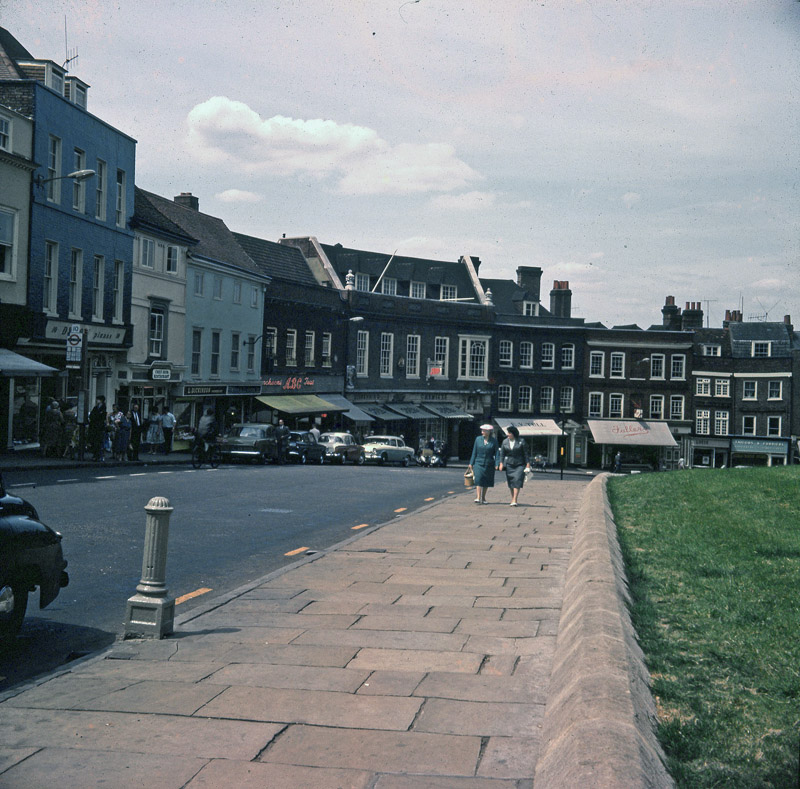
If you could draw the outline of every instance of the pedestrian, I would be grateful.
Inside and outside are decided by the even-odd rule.
[[[131,411],[125,413],[120,413],[116,428],[114,448],[114,456],[117,461],[124,461],[127,459],[131,432]]]
[[[618,451],[615,456],[614,461],[614,473],[621,473],[621,464],[622,458],[621,453],[622,452]]]
[[[88,426],[88,442],[90,450],[95,461],[100,461],[104,460],[103,453],[107,419],[105,397],[99,394],[96,399],[96,403],[89,413]]]
[[[171,453],[172,448],[173,434],[176,423],[176,419],[168,405],[165,406],[162,418],[162,428],[164,436],[164,455]]]
[[[133,461],[138,461],[140,448],[142,429],[143,431],[143,422],[138,403],[133,403],[131,409],[131,434],[129,452],[129,459]]]
[[[313,435],[316,442],[319,443],[319,438],[320,440],[321,433],[318,427],[314,423],[308,431]]]
[[[290,430],[285,424],[283,419],[279,419],[276,431],[278,458],[278,462],[282,464],[288,461],[288,447]]]
[[[507,428],[507,436],[500,446],[497,470],[506,472],[507,483],[511,493],[510,507],[518,506],[518,496],[523,486],[525,473],[531,471],[530,460],[526,444],[520,437],[519,431],[516,426],[512,425]]]
[[[678,461],[678,470],[684,470],[686,467],[685,459],[681,456]]]
[[[481,434],[475,440],[468,468],[473,474],[476,491],[475,503],[486,504],[486,489],[494,486],[495,462],[498,449],[498,444],[494,436],[494,430],[491,424],[482,424],[480,428]]]
[[[149,423],[146,440],[150,447],[149,454],[155,454],[158,446],[159,447],[164,443],[164,435],[162,425],[162,416],[159,412],[158,407],[154,407],[149,417]]]
[[[53,449],[57,457],[61,455],[60,450],[63,434],[64,418],[57,400],[53,400],[48,407],[44,416],[40,441],[42,456],[47,457]]]

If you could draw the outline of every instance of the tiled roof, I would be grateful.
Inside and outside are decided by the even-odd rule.
[[[11,33],[4,28],[0,27],[0,79],[24,79],[24,74],[17,68],[16,61],[21,60],[32,60],[33,56],[21,45]]]
[[[318,284],[311,271],[302,253],[298,248],[234,232],[233,236],[247,254],[263,272],[273,278],[294,283],[313,286]]]
[[[134,227],[142,224],[169,234],[183,237],[189,245],[198,242],[195,238],[186,234],[183,229],[160,212],[151,201],[152,195],[135,186],[135,203],[134,214],[132,223]]]
[[[772,342],[772,357],[785,356],[790,355],[792,343],[787,324],[774,322],[730,322],[729,327],[733,357],[750,357],[752,352],[751,342]]]
[[[508,315],[523,318],[533,317],[523,315],[521,305],[522,301],[536,301],[524,288],[518,285],[514,280],[506,279],[481,278],[481,283],[485,292],[491,290],[492,301],[498,315]],[[552,314],[540,303],[539,317],[548,317]]]

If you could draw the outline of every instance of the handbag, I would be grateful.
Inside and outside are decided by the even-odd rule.
[[[474,485],[474,476],[472,470],[467,470],[464,474],[464,483],[465,487],[469,488]]]

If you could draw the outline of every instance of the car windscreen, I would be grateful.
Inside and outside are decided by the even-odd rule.
[[[389,437],[385,436],[371,436],[364,439],[364,444],[382,444],[391,443]]]
[[[260,428],[252,426],[238,426],[231,429],[230,435],[235,437],[250,438],[263,438],[263,430]]]

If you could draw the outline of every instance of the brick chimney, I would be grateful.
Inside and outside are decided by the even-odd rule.
[[[540,298],[542,268],[533,266],[519,266],[517,269],[517,285],[526,291],[530,300],[538,302]]]
[[[570,318],[571,314],[571,300],[572,292],[569,288],[569,281],[554,281],[550,296],[550,312],[556,317]]]
[[[681,313],[680,308],[676,305],[674,296],[668,295],[665,300],[665,304],[662,308],[662,324],[664,328],[671,330],[681,330]]]
[[[793,326],[790,315],[785,315],[783,321],[789,332],[793,332]]]
[[[174,202],[184,207],[197,211],[199,211],[199,198],[195,196],[190,192],[183,192],[179,195],[174,197]]]
[[[681,328],[685,330],[702,329],[703,325],[703,312],[700,302],[686,302],[681,321]]]

